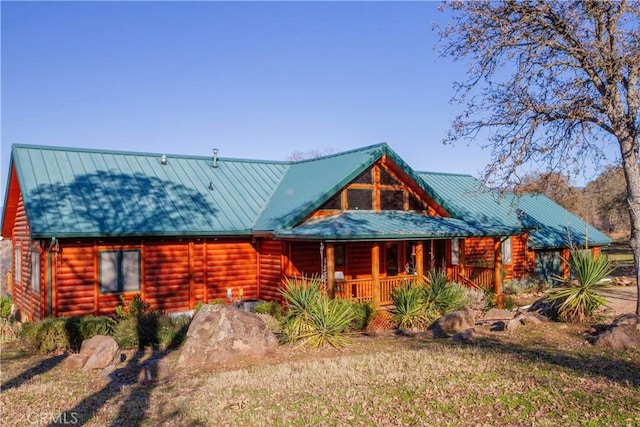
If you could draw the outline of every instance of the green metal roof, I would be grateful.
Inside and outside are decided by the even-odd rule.
[[[533,227],[529,235],[529,247],[536,249],[569,247],[573,245],[578,246],[584,246],[587,242],[589,246],[609,245],[613,241],[604,234],[544,195],[536,195],[526,194],[510,196],[521,212],[523,218],[523,222]]]
[[[523,228],[517,214],[517,210],[511,198],[504,197],[484,185],[478,180],[470,175],[424,172],[418,172],[421,178],[438,197],[442,206],[454,217],[475,224],[487,227],[498,226],[504,226],[518,228]]]
[[[256,224],[255,229],[264,231],[293,226],[297,224],[378,160],[388,149],[387,144],[378,144],[362,148],[309,160],[292,163]]]
[[[399,211],[349,211],[338,214],[309,220],[296,227],[276,230],[276,238],[332,240],[336,241],[347,240],[423,239],[461,237],[488,236],[500,236],[513,234],[514,230],[507,227],[485,227],[474,225],[458,219],[425,215],[411,212]]]
[[[167,155],[167,165],[161,165],[161,154],[136,153],[40,146],[13,145],[12,161],[16,168],[31,232],[34,237],[165,235],[233,235],[250,234],[259,215],[288,168],[287,162],[266,162],[220,158],[214,169],[211,157],[196,157]]]

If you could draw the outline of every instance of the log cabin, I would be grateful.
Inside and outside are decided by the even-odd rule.
[[[319,276],[331,297],[373,302],[376,306],[389,305],[392,288],[425,275],[430,269],[444,269],[450,278],[469,286],[491,288],[500,296],[503,279],[532,275],[536,258],[530,255],[531,245],[545,222],[528,203],[519,208],[513,198],[500,198],[471,176],[416,172],[385,143],[307,160],[291,162],[222,158],[215,149],[211,157],[25,145],[13,145],[1,227],[2,236],[13,241],[12,295],[20,320],[112,314],[120,303],[138,294],[155,309],[167,312],[188,312],[198,303],[216,299],[241,300],[277,300],[288,277]],[[590,230],[591,244],[596,245],[596,230]]]

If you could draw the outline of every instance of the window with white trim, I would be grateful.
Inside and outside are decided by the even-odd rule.
[[[40,254],[38,249],[34,248],[32,252],[31,263],[31,289],[35,292],[39,292],[40,288]]]
[[[108,250],[99,252],[99,273],[100,293],[103,294],[129,292],[140,291],[140,250]]]
[[[14,283],[17,287],[21,285],[22,263],[22,253],[21,246],[16,246],[14,250]]]
[[[512,262],[512,252],[511,237],[507,237],[506,239],[502,241],[501,247],[502,251],[502,263],[505,264],[511,264]]]

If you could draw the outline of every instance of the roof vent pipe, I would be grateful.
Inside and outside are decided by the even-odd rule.
[[[219,150],[216,148],[213,149],[212,165],[210,165],[214,168],[217,168],[218,166],[218,154]]]
[[[164,153],[161,158],[161,165],[167,165],[167,157]]]

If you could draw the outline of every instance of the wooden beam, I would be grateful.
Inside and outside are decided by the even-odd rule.
[[[499,308],[503,308],[504,298],[502,287],[502,242],[500,237],[494,237],[494,292],[496,296],[498,305]]]
[[[418,278],[422,280],[424,273],[424,246],[423,241],[415,242],[415,268]]]
[[[335,258],[334,243],[327,243],[325,248],[325,252],[327,267],[327,289],[329,297],[333,299],[335,296]]]
[[[461,238],[458,241],[458,250],[459,266],[459,270],[461,275],[465,276],[466,254],[465,239]]]
[[[194,247],[194,243],[191,239],[188,243],[188,276],[189,298],[189,309],[195,309],[195,285],[194,281],[195,271],[194,260],[195,256]]]
[[[379,264],[380,256],[380,243],[374,242],[371,251],[371,263],[372,267],[373,289],[373,303],[376,310],[380,307],[380,262]]]

